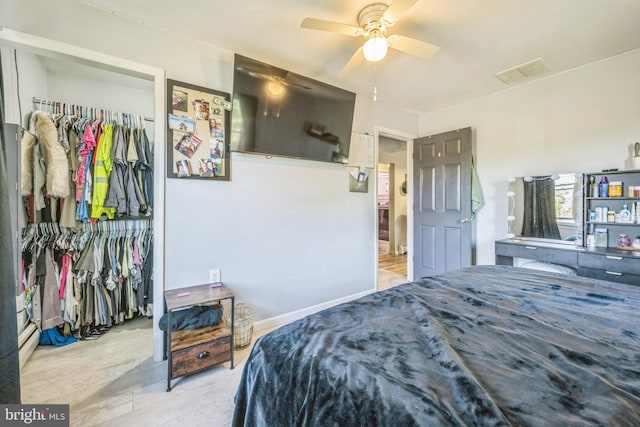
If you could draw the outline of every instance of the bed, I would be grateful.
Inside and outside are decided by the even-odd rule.
[[[448,426],[468,425],[479,426],[640,426],[640,287],[508,266],[476,266],[405,284],[327,309],[279,328],[257,339],[245,364],[236,396],[233,425],[238,426]]]

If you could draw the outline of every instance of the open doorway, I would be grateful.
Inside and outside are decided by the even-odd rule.
[[[408,281],[407,266],[408,241],[407,226],[408,221],[407,202],[407,141],[403,139],[396,139],[390,136],[379,135],[378,144],[377,204],[378,214],[377,229],[376,229],[378,245],[378,290],[385,289]]]

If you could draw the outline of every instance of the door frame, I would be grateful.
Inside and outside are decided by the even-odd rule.
[[[378,185],[377,180],[379,156],[379,138],[382,136],[406,142],[407,170],[407,184],[408,188],[413,188],[413,142],[416,136],[411,134],[384,127],[376,126],[374,130],[374,160],[375,168],[373,175],[377,178],[369,180],[373,182],[372,215],[374,220],[376,236],[377,236],[377,216],[378,212],[377,205],[377,197]],[[413,224],[414,220],[413,207],[413,195],[411,191],[407,191],[407,202],[407,277],[408,281],[413,281]],[[374,270],[375,284],[376,290],[378,285],[378,241],[377,238],[374,243]]]
[[[165,90],[165,73],[164,69],[146,65],[84,48],[22,32],[12,30],[5,27],[0,27],[0,45],[15,49],[23,50],[29,53],[92,66],[100,69],[147,79],[154,82],[154,171],[165,171],[165,140],[166,116],[164,112],[166,95]],[[165,177],[164,173],[154,176],[154,193],[153,232],[154,236],[153,251],[153,291],[155,298],[153,308],[153,354],[155,362],[163,360],[163,333],[159,328],[159,320],[163,313],[164,307],[161,301],[164,291],[164,267],[165,263],[164,242],[165,208],[164,203]]]

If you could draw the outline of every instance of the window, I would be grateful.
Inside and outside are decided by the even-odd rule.
[[[555,201],[556,217],[559,221],[566,222],[575,222],[576,218],[575,205],[574,190],[576,183],[576,174],[561,174],[555,182]]]

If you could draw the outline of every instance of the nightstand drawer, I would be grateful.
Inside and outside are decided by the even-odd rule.
[[[580,276],[593,278],[603,280],[614,282],[623,283],[633,285],[640,285],[640,275],[629,274],[611,270],[602,270],[598,269],[584,268],[580,267],[578,270],[578,275]]]
[[[231,337],[227,336],[215,340],[190,347],[172,353],[172,361],[171,378],[175,378],[216,364],[228,361],[231,349]]]
[[[578,263],[579,267],[584,267],[603,270],[640,275],[640,257],[636,257],[632,258],[608,254],[580,253],[578,256]]]

